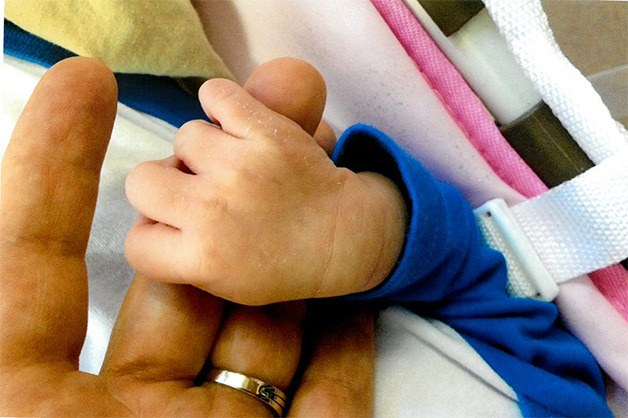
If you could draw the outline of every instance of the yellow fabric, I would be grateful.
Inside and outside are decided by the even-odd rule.
[[[207,39],[197,14],[189,0],[5,0],[5,17],[23,29],[37,36],[82,56],[96,57],[105,62],[114,72],[166,75],[174,77],[201,77],[206,78],[223,77],[232,78],[231,74],[221,59],[215,52]]]

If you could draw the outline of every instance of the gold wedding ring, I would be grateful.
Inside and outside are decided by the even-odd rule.
[[[226,370],[213,368],[210,372],[206,381],[222,384],[245,393],[258,399],[274,411],[276,416],[281,417],[287,404],[287,397],[285,393],[277,388],[258,379],[254,378],[238,373]]]

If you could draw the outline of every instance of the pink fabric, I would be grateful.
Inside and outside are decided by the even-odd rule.
[[[472,144],[489,164],[500,178],[524,196],[529,197],[545,192],[547,188],[523,160],[507,143],[480,101],[457,70],[453,66],[401,0],[371,0],[408,54],[416,64],[426,80],[441,99],[453,118]]]
[[[595,285],[600,291],[618,311],[622,315],[624,319],[628,320],[628,271],[618,264],[589,274],[589,276]]]
[[[526,197],[532,197],[546,191],[546,186],[506,141],[481,102],[460,74],[446,57],[410,11],[401,0],[370,0],[384,19],[426,80],[441,99],[453,118],[472,144],[490,165],[498,176],[513,188]],[[592,281],[600,291],[623,317],[628,320],[628,272],[619,264],[590,274]]]

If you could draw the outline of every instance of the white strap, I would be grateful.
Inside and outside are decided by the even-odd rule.
[[[517,296],[536,297],[549,300],[555,296],[553,287],[548,282],[548,277],[555,282],[559,283],[611,265],[628,257],[628,149],[610,157],[581,175],[541,195],[508,209],[505,204],[490,202],[476,210],[476,216],[489,245],[501,251],[507,259],[511,292]],[[539,260],[543,267],[538,267]]]
[[[509,290],[515,295],[551,300],[557,292],[556,284],[608,266],[628,257],[628,136],[625,129],[614,121],[598,94],[584,77],[563,55],[554,38],[540,0],[483,0],[490,15],[517,61],[536,89],[574,139],[597,166],[576,178],[537,197],[509,209],[504,203],[490,202],[476,211],[480,226],[489,244],[504,253],[509,267]]]
[[[625,129],[614,121],[598,94],[580,72],[565,58],[555,41],[546,16],[542,8],[540,0],[482,0],[516,59],[543,99],[576,141],[594,163],[599,163],[627,146],[628,140]]]
[[[610,157],[576,178],[557,187],[540,196],[519,204],[512,209],[513,214],[540,255],[551,274],[560,282],[616,263],[628,257],[628,148],[622,152]]]

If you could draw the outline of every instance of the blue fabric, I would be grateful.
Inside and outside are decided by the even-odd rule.
[[[352,297],[362,300],[378,299],[403,304],[419,314],[436,318],[454,328],[517,393],[524,416],[612,416],[605,402],[605,391],[600,369],[591,354],[582,343],[562,327],[554,304],[529,299],[509,297],[506,290],[507,271],[502,254],[486,246],[476,225],[472,209],[456,189],[435,179],[414,159],[380,131],[364,125],[357,125],[348,129],[339,141],[333,156],[335,163],[357,171],[375,171],[390,177],[404,194],[410,217],[403,253],[390,277],[376,289]]]
[[[199,119],[208,120],[197,98],[188,94],[172,79],[168,77],[142,74],[129,74],[115,73],[119,92],[119,101],[132,108],[163,120],[178,128],[188,120]],[[4,52],[9,55],[47,67],[51,66],[64,59],[75,56],[75,54],[25,31],[5,18],[4,23]]]

